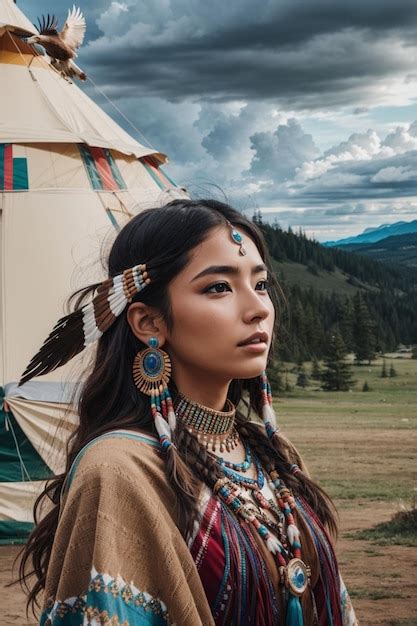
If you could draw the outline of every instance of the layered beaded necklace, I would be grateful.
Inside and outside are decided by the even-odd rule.
[[[257,484],[253,485],[248,484],[247,480],[236,482],[226,475],[218,480],[214,486],[213,491],[242,521],[251,524],[257,533],[265,542],[268,549],[275,557],[282,585],[283,599],[287,606],[287,622],[289,626],[293,624],[302,625],[303,619],[300,598],[306,590],[309,584],[311,572],[301,559],[301,547],[300,534],[294,520],[295,500],[280,478],[275,469],[269,475],[269,484],[275,495],[278,505],[271,499],[265,498]],[[241,487],[251,488],[253,497],[259,508],[260,512],[254,511]],[[277,523],[273,523],[262,510],[271,512],[277,519]],[[271,534],[269,528],[278,535]],[[284,533],[284,519],[286,523],[286,528]]]
[[[245,443],[245,459],[240,463],[234,463],[214,454],[219,446],[220,452],[233,450],[239,444],[239,436],[234,425],[236,410],[232,403],[227,399],[227,411],[218,411],[201,405],[179,394],[174,403],[176,416],[198,439],[215,459],[224,474],[214,485],[213,491],[234,514],[244,523],[250,524],[265,543],[268,549],[275,557],[282,586],[284,600],[287,606],[286,626],[303,626],[303,617],[300,598],[308,587],[311,573],[309,569],[301,559],[301,548],[300,533],[294,521],[295,501],[293,495],[285,485],[276,470],[270,471],[268,484],[276,499],[267,499],[261,491],[265,483],[265,475],[258,459],[251,451],[249,446]],[[244,475],[250,468],[254,463],[257,473],[256,480]],[[276,522],[271,519],[270,514],[275,518]]]

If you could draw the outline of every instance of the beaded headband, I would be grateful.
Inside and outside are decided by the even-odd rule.
[[[69,361],[86,347],[99,339],[132,300],[134,296],[147,286],[151,281],[148,275],[145,264],[140,264],[124,271],[123,273],[107,279],[102,282],[97,289],[97,293],[93,300],[76,311],[59,319],[51,332],[36,355],[30,361],[19,382],[19,386],[36,376],[44,375]]]

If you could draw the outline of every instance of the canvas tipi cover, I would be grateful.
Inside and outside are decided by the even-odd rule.
[[[0,365],[2,409],[0,415],[0,542],[23,541],[32,523],[32,505],[44,479],[62,468],[64,443],[77,419],[72,413],[64,415],[68,400],[79,382],[81,369],[91,354],[85,354],[46,376],[34,379],[18,389],[17,383],[29,360],[37,351],[57,319],[66,312],[63,307],[66,298],[76,289],[105,278],[99,258],[125,221],[145,208],[159,205],[184,194],[160,168],[167,158],[152,148],[141,145],[121,128],[77,86],[56,72],[45,56],[41,56],[24,42],[24,37],[35,33],[33,26],[12,0],[0,0],[0,82],[3,86],[0,102],[0,230],[1,244],[0,277],[0,342],[1,356]]]

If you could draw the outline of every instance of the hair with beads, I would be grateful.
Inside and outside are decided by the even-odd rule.
[[[147,347],[131,332],[125,310],[98,340],[94,362],[84,378],[85,382],[75,408],[79,416],[79,425],[69,439],[65,472],[50,481],[35,503],[35,527],[23,551],[19,572],[21,583],[26,585],[28,593],[27,607],[38,605],[37,596],[43,591],[54,537],[58,523],[60,494],[69,469],[78,452],[90,441],[105,432],[120,428],[140,428],[156,435],[148,397],[135,386],[132,374],[132,365],[137,352]],[[177,200],[163,207],[145,210],[131,219],[117,235],[107,261],[108,276],[113,277],[140,263],[145,263],[152,280],[148,286],[133,297],[133,302],[142,302],[159,310],[170,330],[174,326],[167,287],[187,264],[192,250],[206,239],[212,229],[229,222],[252,239],[269,271],[270,279],[270,295],[278,314],[282,295],[275,279],[263,234],[257,226],[227,204],[212,200]],[[299,460],[296,453],[277,432],[267,435],[263,426],[249,420],[252,414],[262,419],[263,400],[262,380],[258,377],[250,380],[233,380],[229,388],[228,397],[234,405],[240,404],[236,416],[238,432],[250,445],[267,470],[277,469],[294,493],[302,495],[314,509],[322,521],[334,531],[336,527],[335,512],[328,497],[306,474],[294,466]],[[200,488],[205,482],[211,489],[222,475],[220,468],[193,434],[178,423],[172,439],[175,445],[166,449],[166,476],[177,496],[177,515],[179,528],[186,539],[190,536],[195,517],[198,513],[198,497]],[[95,294],[100,285],[96,284],[75,292],[68,301],[73,311],[79,311]],[[49,501],[49,512],[40,520],[40,512],[45,501]],[[173,398],[176,393],[175,380],[171,379],[169,386]],[[36,579],[32,588],[28,588],[28,579],[34,574]]]

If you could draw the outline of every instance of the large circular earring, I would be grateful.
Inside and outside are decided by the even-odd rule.
[[[152,396],[161,394],[166,387],[169,381],[171,373],[171,363],[168,354],[159,348],[159,340],[155,337],[150,337],[148,341],[148,348],[139,351],[135,357],[133,364],[133,376],[135,384],[139,390],[147,395]]]
[[[176,424],[176,418],[171,397],[168,386],[171,374],[171,362],[168,354],[159,348],[159,340],[155,337],[150,337],[148,341],[148,348],[140,351],[136,354],[133,364],[133,377],[136,387],[143,393],[151,397],[151,410],[160,439],[162,446],[167,447],[172,444],[171,439],[171,433],[175,430]]]

